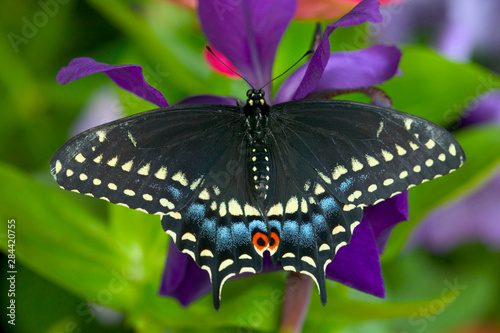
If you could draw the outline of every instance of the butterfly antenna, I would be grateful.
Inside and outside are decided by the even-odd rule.
[[[313,53],[313,51],[311,50],[309,50],[299,59],[291,66],[281,74],[267,82],[265,85],[260,88],[261,90],[275,80],[279,78],[285,74],[298,64],[300,61],[309,55]]]
[[[207,44],[206,48],[217,60],[232,72],[245,81],[253,90],[254,88],[250,83],[249,81],[245,79],[242,75],[238,73],[222,61]]]

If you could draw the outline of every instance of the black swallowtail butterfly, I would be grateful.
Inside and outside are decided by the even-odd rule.
[[[437,125],[418,117],[389,109],[355,102],[335,100],[299,100],[270,106],[265,103],[263,90],[252,89],[247,92],[248,100],[244,106],[215,105],[208,104],[175,106],[141,113],[93,128],[72,138],[58,150],[51,160],[51,171],[58,184],[65,189],[95,197],[147,213],[160,215],[164,230],[169,234],[179,250],[191,256],[201,268],[207,271],[211,279],[214,306],[218,309],[222,286],[227,279],[239,273],[261,271],[264,251],[269,251],[273,262],[281,261],[284,269],[310,275],[318,286],[322,303],[326,304],[325,269],[339,249],[349,243],[353,231],[363,217],[363,207],[376,204],[411,187],[455,170],[463,164],[465,157],[463,150],[451,134]]]

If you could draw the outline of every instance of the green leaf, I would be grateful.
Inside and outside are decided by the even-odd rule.
[[[455,132],[455,136],[465,151],[467,159],[464,165],[458,170],[446,176],[415,187],[410,190],[410,220],[399,225],[394,230],[383,258],[389,260],[395,257],[403,247],[407,238],[415,225],[419,221],[435,207],[468,194],[488,180],[491,171],[500,166],[500,126],[489,125],[491,126],[478,126],[465,129]]]
[[[92,301],[119,308],[123,307],[132,301],[130,290],[126,288],[130,284],[131,276],[123,271],[121,264],[124,260],[119,248],[109,239],[104,222],[73,198],[72,194],[40,184],[30,177],[4,164],[0,164],[0,208],[2,220],[15,219],[16,245],[16,258],[30,268],[51,281],[82,297],[89,297]],[[0,244],[2,251],[6,252],[7,246],[6,227],[0,231]]]
[[[392,97],[395,109],[425,118],[443,126],[452,124],[465,107],[476,97],[483,92],[500,87],[500,76],[493,73],[474,63],[462,64],[454,63],[445,59],[430,49],[422,46],[411,46],[403,49],[403,55],[401,63],[402,76],[392,78],[381,87]]]

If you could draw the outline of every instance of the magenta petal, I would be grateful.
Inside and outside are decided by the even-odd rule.
[[[296,91],[292,96],[292,100],[303,99],[316,88],[328,63],[330,52],[330,46],[329,37],[334,30],[339,27],[345,27],[362,24],[368,21],[373,22],[379,22],[383,20],[379,10],[380,3],[375,0],[364,0],[348,13],[337,21],[327,26],[318,47],[314,53],[307,67],[305,74]]]
[[[131,92],[144,99],[160,107],[167,107],[169,105],[164,96],[159,91],[148,84],[143,75],[142,67],[138,65],[110,65],[98,62],[91,58],[85,57],[72,59],[67,67],[63,67],[57,74],[57,81],[62,84],[70,82],[95,73],[104,73],[121,88]]]
[[[467,126],[491,123],[494,124],[500,124],[500,90],[495,90],[492,92],[486,93],[476,100],[470,109],[465,112],[465,115],[462,120],[461,126]]]
[[[159,293],[162,296],[168,296],[177,299],[183,306],[187,306],[211,291],[211,286],[210,279],[207,272],[198,267],[189,255],[180,252],[174,244],[170,243],[166,263],[161,282]]]
[[[392,230],[396,224],[408,220],[409,214],[408,191],[403,192],[403,193],[386,200],[374,206],[370,206],[364,209],[364,218],[369,223],[373,230],[379,253],[382,254],[384,250]]]
[[[193,96],[190,96],[182,100],[175,104],[176,105],[200,104],[218,104],[231,105],[236,106],[237,104],[237,99],[230,97],[221,96],[213,95],[197,95]]]
[[[272,68],[278,44],[295,13],[296,7],[296,1],[286,0],[248,0],[244,1],[200,1],[198,9],[199,18],[204,32],[210,44],[227,57],[240,72],[255,88],[259,88],[269,81],[272,75]]]
[[[377,245],[375,241],[374,234],[368,222],[364,218],[355,230],[351,242],[346,246],[342,247],[336,255],[333,261],[327,266],[326,273],[326,277],[348,286],[378,297],[385,297],[385,292],[383,278],[381,272],[381,267],[379,258]]]
[[[377,45],[364,49],[347,52],[341,52],[331,53],[327,64],[323,74],[313,91],[339,89],[353,89],[367,87],[382,83],[391,78],[398,73],[398,68],[402,53],[397,47],[391,46]],[[291,99],[302,81],[308,67],[305,65],[299,68],[284,81],[276,95],[275,103],[283,102]]]

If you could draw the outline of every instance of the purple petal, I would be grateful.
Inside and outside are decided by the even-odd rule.
[[[236,106],[237,104],[237,99],[230,97],[221,96],[213,95],[196,95],[194,96],[190,96],[176,103],[176,105],[200,104],[217,104],[232,105]]]
[[[322,38],[307,67],[305,74],[296,91],[292,96],[292,100],[302,99],[304,98],[315,89],[321,78],[329,60],[330,50],[330,46],[329,37],[334,30],[339,27],[345,27],[362,24],[368,21],[373,22],[379,22],[383,20],[379,10],[380,3],[375,0],[364,0],[348,13],[337,21],[331,24],[326,27]]]
[[[367,87],[382,83],[391,78],[398,73],[398,67],[402,53],[397,47],[391,46],[378,45],[355,51],[330,53],[329,59],[322,76],[313,91],[328,90],[353,89]],[[275,103],[279,103],[292,99],[303,79],[309,64],[305,64],[299,68],[285,80],[276,94]]]
[[[327,266],[326,273],[326,277],[332,279],[345,285],[375,296],[384,297],[385,293],[377,245],[374,237],[374,233],[367,221],[363,219],[360,224],[356,227],[350,244],[341,248],[331,263]]]
[[[482,124],[491,123],[500,124],[500,90],[496,90],[496,91],[488,93],[484,95],[477,99],[469,110],[465,112],[465,116],[462,120],[461,126],[469,126],[478,124]]]
[[[160,107],[167,107],[169,105],[164,96],[157,90],[148,84],[145,80],[141,66],[137,65],[110,65],[98,62],[91,58],[85,57],[72,59],[67,67],[63,67],[57,74],[57,81],[62,84],[70,82],[95,73],[104,73],[120,87],[135,94],[140,97]]]
[[[210,279],[207,272],[198,267],[189,255],[180,252],[171,241],[169,247],[168,254],[161,282],[159,293],[162,296],[168,296],[177,299],[183,306],[187,306],[211,291],[211,286]]]
[[[403,192],[403,193],[386,200],[374,206],[370,206],[364,209],[364,218],[370,225],[373,231],[379,253],[382,254],[384,250],[389,237],[395,225],[403,221],[408,220],[409,216],[408,191]]]
[[[446,253],[461,245],[476,242],[482,242],[494,250],[500,250],[500,224],[499,222],[500,210],[499,200],[500,196],[500,173],[498,173],[481,188],[475,192],[461,200],[440,207],[429,215],[420,225],[414,233],[410,243],[412,245],[423,245],[432,251],[439,253]]]
[[[294,16],[296,8],[296,1],[284,0],[249,0],[245,1],[200,1],[198,9],[199,18],[204,32],[210,44],[227,57],[231,62],[249,82],[253,86],[257,88],[261,87],[271,79],[273,63],[278,45],[288,25]]]

